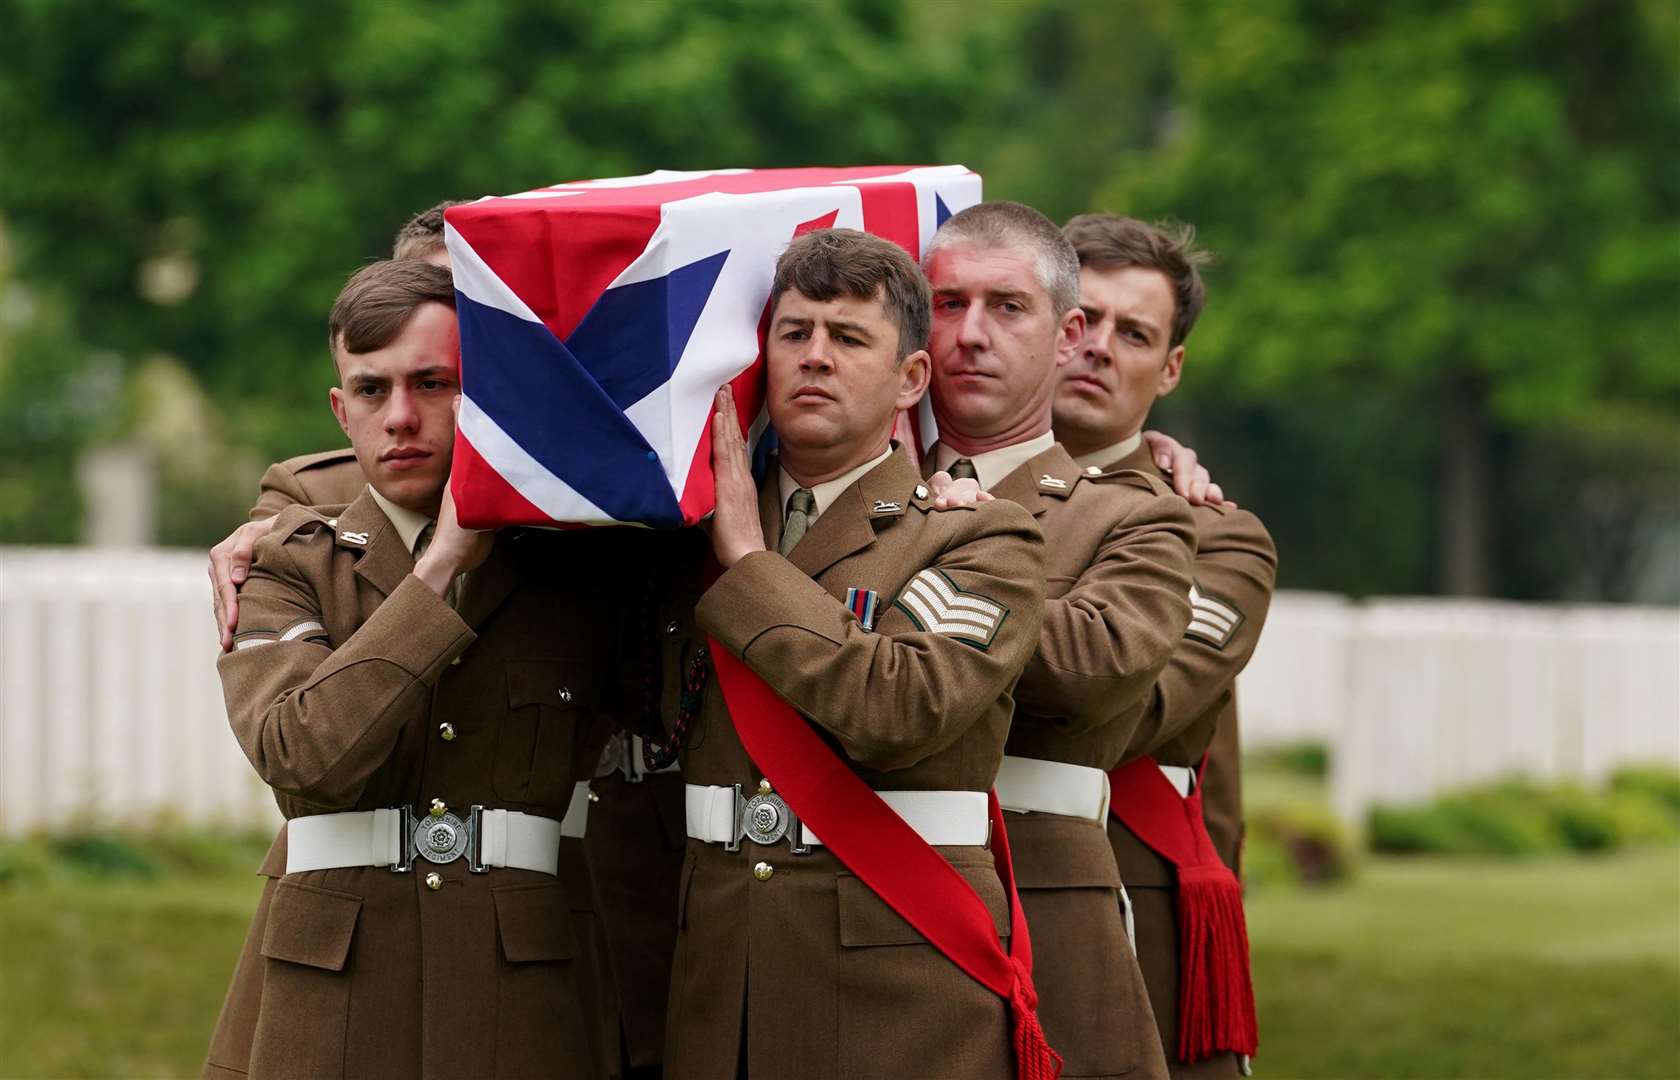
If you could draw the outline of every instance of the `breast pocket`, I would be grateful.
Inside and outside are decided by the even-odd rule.
[[[580,731],[594,724],[599,695],[598,672],[586,665],[548,660],[504,660],[507,698],[507,711],[498,728],[492,786],[498,799],[525,804],[546,804],[563,808],[570,798],[574,782],[574,751]]]

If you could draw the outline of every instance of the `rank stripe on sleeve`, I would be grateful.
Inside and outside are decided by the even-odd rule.
[[[1206,592],[1193,584],[1189,594],[1191,606],[1191,620],[1186,630],[1186,636],[1197,638],[1221,649],[1227,644],[1244,621],[1244,614],[1229,602]]]
[[[1009,611],[1006,607],[981,595],[961,590],[943,572],[930,568],[920,572],[908,582],[894,605],[904,612],[920,630],[945,634],[984,649],[989,646]]]
[[[317,620],[306,618],[292,623],[279,632],[255,632],[236,641],[233,648],[237,651],[263,645],[312,637],[325,637],[324,625]]]

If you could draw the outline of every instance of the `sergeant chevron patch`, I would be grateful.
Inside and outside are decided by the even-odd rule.
[[[1196,638],[1222,650],[1246,618],[1241,611],[1228,601],[1203,591],[1193,583],[1189,595],[1192,610],[1190,622],[1186,630],[1186,636]]]
[[[945,634],[984,650],[988,649],[1008,613],[1008,608],[984,596],[960,589],[943,572],[930,568],[919,572],[904,588],[894,605],[905,613],[919,630]]]

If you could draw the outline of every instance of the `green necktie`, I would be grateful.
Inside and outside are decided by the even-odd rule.
[[[948,472],[953,480],[972,479],[978,480],[977,472],[972,461],[967,458],[959,458],[949,467]]]
[[[807,531],[816,509],[816,502],[813,492],[806,488],[798,488],[787,500],[786,515],[778,550],[781,555],[786,556],[791,552]]]

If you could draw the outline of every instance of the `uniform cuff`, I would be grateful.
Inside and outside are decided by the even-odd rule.
[[[761,551],[745,555],[704,593],[696,609],[696,623],[736,655],[744,656],[749,645],[765,632],[778,626],[797,625],[822,635],[826,617],[834,617],[838,623],[826,632],[837,642],[844,635],[843,610],[824,589],[785,558],[773,552]]]
[[[375,611],[358,633],[370,635],[369,640],[385,642],[383,657],[400,667],[425,685],[433,685],[443,670],[476,640],[476,633],[462,620],[457,612],[418,577],[410,573]]]

